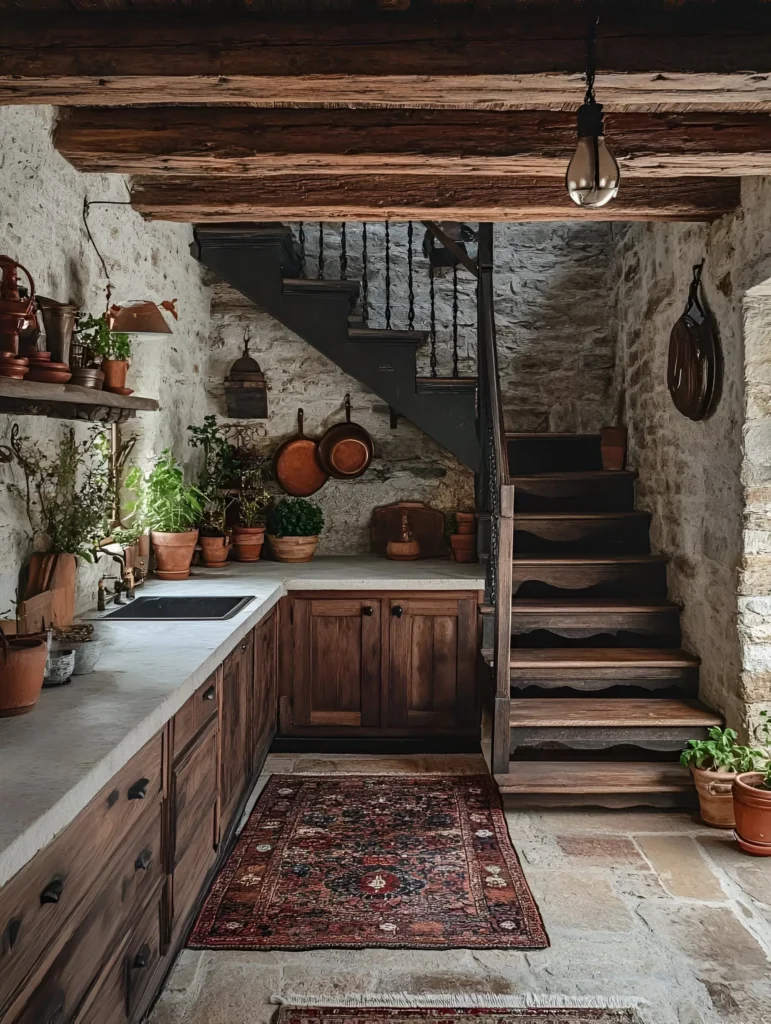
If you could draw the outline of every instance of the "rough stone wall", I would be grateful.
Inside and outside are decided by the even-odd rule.
[[[146,223],[127,206],[94,206],[89,221],[112,278],[114,301],[142,298],[157,300],[177,298],[180,317],[169,336],[135,336],[128,384],[140,395],[160,399],[161,412],[141,414],[122,428],[124,434],[135,433],[139,438],[133,459],[143,463],[168,444],[182,457],[186,457],[185,426],[201,417],[205,399],[200,369],[208,346],[209,296],[197,263],[189,257],[190,229],[186,226]],[[77,172],[54,150],[50,140],[54,109],[42,107],[0,107],[0,251],[21,261],[32,273],[39,293],[60,300],[73,300],[96,315],[103,310],[105,281],[96,256],[87,240],[82,219],[83,199],[127,200],[124,178],[114,175],[85,175]],[[19,570],[30,549],[29,528],[24,510],[7,492],[8,467],[2,467],[0,482],[0,618],[13,614]],[[5,440],[14,421],[18,421],[23,433],[52,442],[61,436],[65,422],[39,417],[0,415],[0,442]],[[78,603],[81,608],[94,604],[96,581],[103,569],[82,565],[78,574]],[[88,426],[76,424],[78,435],[83,436]]]
[[[771,654],[766,618],[771,606],[765,565],[771,553],[769,469],[771,441],[766,424],[769,386],[767,349],[769,312],[762,297],[744,299],[748,290],[770,275],[768,260],[771,223],[771,189],[766,179],[745,179],[740,210],[712,225],[644,224],[627,225],[614,229],[614,260],[617,276],[615,300],[618,337],[616,395],[629,431],[629,465],[638,471],[638,505],[653,512],[652,539],[655,550],[668,554],[670,595],[685,604],[682,619],[685,647],[702,656],[701,683],[703,697],[738,727],[750,725],[759,708],[747,708],[746,700],[771,700]],[[705,258],[704,294],[719,328],[725,366],[722,398],[713,415],[697,424],[680,415],[670,400],[666,382],[667,353],[670,329],[684,308],[693,265]]]

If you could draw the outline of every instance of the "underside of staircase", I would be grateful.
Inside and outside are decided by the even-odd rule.
[[[417,375],[416,349],[427,342],[427,331],[370,328],[354,318],[360,287],[358,281],[300,278],[302,266],[290,229],[281,225],[226,224],[202,226],[197,227],[191,251],[200,262],[261,307],[387,403],[392,410],[421,429],[475,472],[479,466],[479,445],[476,426],[476,378],[427,376]]]
[[[666,559],[650,552],[648,514],[634,510],[634,473],[601,470],[599,435],[507,434],[509,473],[515,489],[509,721],[509,770],[494,773],[506,801],[518,806],[601,804],[605,806],[688,805],[694,801],[692,781],[677,759],[687,740],[703,738],[722,719],[698,701],[699,658],[681,648],[680,607],[667,599]],[[485,608],[484,629],[485,656],[491,661],[493,613]]]

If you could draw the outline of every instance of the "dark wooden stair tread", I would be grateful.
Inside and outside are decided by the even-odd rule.
[[[663,793],[692,793],[693,785],[691,775],[683,765],[657,762],[563,762],[513,761],[507,774],[496,774],[494,778],[502,793],[579,795],[586,794]]]
[[[354,341],[390,342],[395,343],[420,345],[426,343],[430,333],[426,331],[360,327],[350,327],[348,331],[349,338]]]
[[[546,441],[557,440],[562,440],[575,441],[592,439],[600,441],[600,434],[596,433],[563,433],[557,432],[553,433],[539,432],[511,432],[507,431],[505,434],[506,440],[542,440]]]
[[[669,611],[680,611],[680,604],[666,600],[640,602],[631,600],[587,598],[583,600],[569,599],[515,599],[512,603],[512,613],[539,614],[550,612],[558,614],[573,613],[579,614],[586,613],[639,613]]]
[[[542,564],[551,566],[564,564],[570,566],[619,565],[642,564],[648,565],[665,563],[669,560],[663,555],[621,555],[599,556],[588,555],[574,556],[557,556],[526,554],[518,556],[515,551],[514,558],[514,564],[538,565]]]
[[[283,278],[283,292],[305,292],[358,293],[360,287],[358,281],[346,280],[333,280],[309,278]]]
[[[461,392],[475,392],[477,385],[477,377],[446,377],[419,376],[415,379],[417,392],[430,392],[435,391],[444,393]]]
[[[543,481],[605,481],[623,479],[636,479],[637,473],[631,470],[614,471],[596,470],[588,470],[572,472],[557,472],[511,476],[512,483],[528,481],[532,482]]]
[[[645,668],[660,667],[698,667],[700,659],[686,651],[678,649],[642,648],[513,648],[510,652],[510,665],[513,670],[540,668],[586,669],[594,667],[609,668],[641,667]]]
[[[655,699],[548,698],[520,698],[511,700],[510,727],[610,728],[669,727],[690,727],[701,729],[722,725],[722,718],[697,701],[672,699]]]
[[[617,512],[610,511],[604,512],[581,513],[519,512],[514,514],[515,528],[519,519],[528,522],[539,520],[558,521],[574,521],[572,520],[595,522],[606,520],[620,520],[624,521],[635,520],[651,520],[651,513],[642,511]]]

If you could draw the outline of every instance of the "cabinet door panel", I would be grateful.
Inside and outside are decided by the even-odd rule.
[[[222,672],[222,687],[220,739],[221,762],[220,767],[220,787],[223,830],[230,824],[231,815],[248,785],[251,775],[251,699],[253,684],[253,634],[248,634],[224,662]]]
[[[277,615],[274,610],[254,631],[254,686],[252,704],[252,741],[251,762],[253,770],[256,771],[275,733],[277,716]]]

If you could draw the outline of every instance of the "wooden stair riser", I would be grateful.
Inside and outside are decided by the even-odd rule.
[[[528,516],[514,519],[515,536],[514,547],[517,554],[547,554],[568,556],[572,554],[614,554],[625,555],[650,553],[649,528],[649,518],[644,515],[624,517],[557,519],[547,517],[539,518]]]
[[[530,513],[580,513],[631,512],[634,508],[634,474],[609,472],[572,477],[517,477],[512,480],[515,486],[515,512]]]
[[[586,470],[601,470],[600,438],[599,434],[578,435],[532,435],[507,435],[507,441],[509,470],[511,475],[521,475],[556,472],[574,472]]]
[[[602,691],[615,687],[633,687],[651,691],[676,689],[684,694],[695,694],[698,689],[698,668],[649,668],[637,667],[620,669],[616,667],[597,667],[589,670],[571,669],[533,669],[511,670],[511,682],[512,692],[534,688],[544,689],[569,688],[584,692]]]
[[[656,611],[634,612],[607,611],[587,612],[565,611],[526,612],[518,610],[515,602],[512,609],[511,634],[523,646],[533,646],[525,642],[525,638],[534,633],[549,632],[568,640],[584,640],[592,637],[628,635],[639,638],[639,642],[625,642],[620,646],[646,646],[679,647],[681,638],[678,608]],[[483,648],[493,647],[494,618],[488,613],[482,616]]]
[[[633,746],[645,750],[659,752],[679,752],[686,746],[689,739],[703,740],[708,738],[708,729],[688,726],[680,727],[597,727],[575,728],[541,726],[537,727],[510,727],[511,753],[523,748],[538,749],[596,751],[621,746]]]
[[[588,593],[595,597],[622,598],[632,599],[643,598],[665,598],[667,592],[666,563],[656,561],[592,563],[575,565],[566,564],[555,560],[553,565],[547,559],[534,564],[514,558],[512,588],[514,596],[525,597],[541,597],[546,595],[538,583],[557,590]]]

